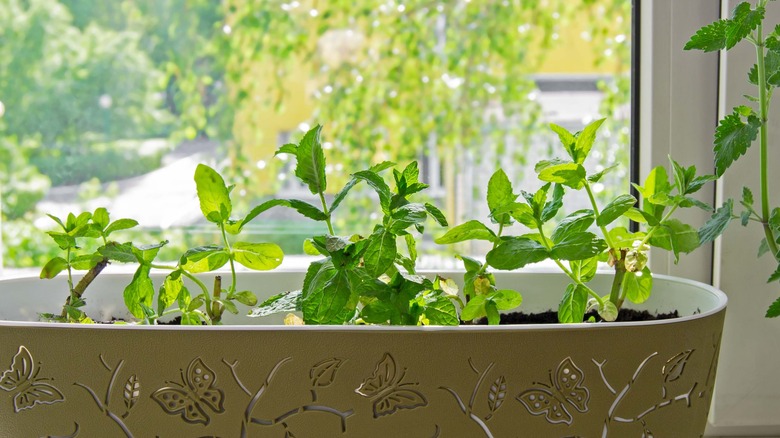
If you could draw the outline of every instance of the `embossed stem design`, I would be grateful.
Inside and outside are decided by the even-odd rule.
[[[651,358],[652,358],[659,354],[655,351],[640,363],[630,381],[625,386],[617,396],[615,400],[609,409],[607,418],[605,421],[602,434],[602,438],[606,438],[608,435],[609,423],[614,420],[614,413],[620,403],[633,386],[643,368],[647,365]],[[605,379],[604,381],[605,385],[609,386]],[[602,372],[602,377],[604,380],[604,376]]]
[[[449,392],[454,397],[459,406],[461,411],[473,421],[481,428],[488,438],[493,438],[492,433],[486,423],[486,422],[492,415],[490,415],[484,420],[477,415],[473,413],[473,406],[478,392],[485,378],[494,365],[494,363],[491,363],[480,373],[474,365],[470,357],[469,360],[469,365],[474,372],[480,374],[471,396],[468,407],[464,403],[457,392],[451,388],[447,387],[442,387],[438,388]]]
[[[697,385],[697,382],[694,383],[688,392],[679,395],[670,399],[665,399],[662,401],[644,411],[633,418],[627,418],[615,416],[613,420],[617,422],[626,423],[630,423],[640,421],[647,415],[654,411],[670,406],[675,402],[680,401],[685,401],[687,407],[691,407],[691,395],[694,391]]]
[[[329,413],[340,417],[342,433],[346,431],[346,419],[354,413],[354,410],[343,411],[343,412],[331,407],[318,405],[305,405],[289,411],[272,420],[266,420],[252,417],[249,422],[256,424],[267,426],[271,426],[283,423],[288,419],[296,415],[306,412],[320,412]]]
[[[101,362],[106,369],[112,373],[106,392],[105,403],[103,403],[95,392],[89,386],[75,381],[74,385],[84,388],[92,397],[99,409],[116,423],[128,438],[133,438],[132,434],[124,423],[121,418],[109,409],[110,398],[116,378],[124,363],[124,360],[120,360],[116,367],[112,369],[105,361],[102,355],[99,356]],[[126,413],[123,418],[127,416]]]

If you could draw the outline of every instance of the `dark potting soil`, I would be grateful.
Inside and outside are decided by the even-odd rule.
[[[547,324],[558,323],[557,313],[551,310],[544,312],[527,314],[522,312],[517,312],[502,314],[500,316],[500,324]],[[666,319],[678,318],[680,314],[676,310],[672,312],[655,314],[646,311],[640,311],[624,308],[619,311],[617,322],[643,321],[663,320]],[[596,322],[601,321],[601,319],[595,311],[587,313],[584,320],[587,322],[592,316]],[[487,325],[487,318],[482,318],[476,322],[479,325]]]

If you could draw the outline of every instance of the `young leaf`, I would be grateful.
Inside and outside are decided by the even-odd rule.
[[[597,255],[604,251],[607,247],[604,240],[589,232],[583,232],[581,233],[571,234],[560,242],[554,245],[550,251],[552,258],[562,260],[581,260],[588,259]]]
[[[279,206],[288,207],[294,209],[308,218],[318,221],[323,221],[328,218],[320,209],[306,202],[295,199],[272,199],[261,204],[253,208],[250,212],[239,224],[237,229],[231,230],[233,234],[237,234],[242,230],[245,225],[264,212],[274,207]]]
[[[684,50],[690,50],[695,49],[707,52],[717,51],[726,48],[726,34],[731,24],[731,20],[720,20],[699,29],[684,46]]]
[[[728,51],[740,41],[750,34],[760,24],[764,17],[764,7],[758,7],[753,10],[748,2],[742,2],[734,8],[730,22],[726,30],[726,36],[725,47]]]
[[[718,208],[711,218],[699,229],[698,234],[699,240],[702,245],[713,241],[725,231],[732,218],[733,210],[733,200],[729,199],[724,203],[722,207]]]
[[[671,219],[662,223],[653,235],[649,241],[650,244],[673,252],[675,256],[675,263],[679,262],[679,253],[689,253],[698,247],[700,243],[698,231],[689,225],[683,223],[676,219]]]
[[[298,145],[291,143],[289,143],[282,146],[275,152],[274,156],[281,154],[289,154],[296,155],[297,151]]]
[[[137,226],[138,222],[133,219],[128,219],[119,219],[111,223],[105,229],[104,234],[107,238],[113,232],[132,228]]]
[[[733,113],[723,118],[716,129],[714,150],[715,156],[716,172],[717,176],[722,176],[726,169],[730,167],[732,163],[745,153],[757,136],[761,123],[760,119],[754,114],[747,116],[747,123],[743,122],[739,110],[735,108]]]
[[[577,190],[583,187],[586,179],[586,172],[583,166],[578,163],[564,163],[550,166],[543,169],[538,173],[538,178],[543,181],[556,183],[565,185]]]
[[[595,141],[597,131],[606,119],[602,118],[594,121],[587,125],[581,132],[577,134],[576,143],[574,147],[574,154],[572,158],[576,164],[582,164],[589,154]]]
[[[461,320],[468,321],[483,317],[486,315],[485,309],[486,295],[477,295],[471,299],[461,311]]]
[[[436,223],[443,227],[447,227],[448,223],[443,213],[435,206],[429,203],[424,204],[425,209],[430,216],[434,219]]]
[[[765,317],[768,318],[772,318],[780,316],[780,298],[779,298],[773,302],[769,307],[766,312]]]
[[[593,211],[588,209],[584,209],[573,212],[560,221],[553,231],[551,238],[553,242],[558,243],[571,234],[579,233],[588,229],[593,223],[595,219]]]
[[[582,322],[585,312],[587,304],[588,293],[584,286],[580,284],[569,284],[562,300],[559,305],[558,312],[558,318],[560,323],[577,323]]]
[[[550,123],[551,130],[555,132],[558,136],[561,143],[570,155],[572,155],[577,140],[575,136],[566,129],[554,123]]]
[[[459,325],[460,321],[457,315],[457,311],[452,301],[444,295],[437,295],[433,301],[427,303],[424,311],[424,315],[427,320],[429,325],[454,326]]]
[[[236,242],[233,245],[233,253],[236,261],[247,268],[260,271],[271,270],[276,268],[282,263],[284,255],[281,248],[277,245],[273,243],[258,243]]]
[[[335,211],[346,197],[349,192],[358,182],[358,180],[354,178],[350,178],[346,185],[336,194],[333,200],[329,210],[332,214]]]
[[[40,276],[41,279],[51,279],[55,277],[62,271],[67,268],[68,262],[64,258],[60,257],[55,257],[48,261],[41,271]]]
[[[210,221],[216,223],[221,223],[229,219],[232,210],[232,206],[228,189],[222,177],[213,169],[203,164],[199,164],[196,169],[194,178],[196,183],[197,191],[198,196],[202,213]]]
[[[490,325],[496,325],[500,324],[500,315],[498,311],[496,303],[488,298],[485,303],[485,311],[489,326]]]
[[[191,273],[209,272],[220,268],[228,262],[229,256],[222,246],[208,245],[194,248],[187,250],[181,257],[179,263],[181,268]]]
[[[157,303],[158,303],[158,314],[162,314],[165,310],[174,303],[182,292],[183,284],[180,271],[174,271],[165,278],[164,282],[159,291]]]
[[[106,208],[102,207],[98,207],[95,211],[92,216],[93,223],[97,225],[102,231],[108,226],[109,222],[109,214]]]
[[[507,289],[501,289],[488,294],[488,298],[496,304],[498,310],[510,310],[519,307],[522,303],[522,297],[520,293],[516,291]]]
[[[390,214],[390,204],[392,193],[389,187],[381,176],[376,173],[369,170],[361,171],[353,174],[353,178],[364,181],[372,187],[378,195],[383,212],[386,214]]]
[[[142,306],[151,307],[154,294],[154,287],[149,275],[150,267],[146,265],[141,265],[136,271],[130,284],[125,289],[123,294],[125,303],[127,308],[133,316],[140,319],[144,317],[144,310]]]
[[[397,251],[396,240],[395,235],[381,228],[369,237],[369,241],[363,256],[366,269],[370,275],[376,278],[386,272],[392,265],[395,259]]]
[[[637,304],[642,303],[649,298],[652,290],[653,280],[652,274],[649,268],[646,265],[641,272],[629,272],[625,274],[623,287],[626,299]]]
[[[605,175],[617,169],[621,165],[617,164],[608,167],[595,174],[591,175],[587,177],[588,181],[592,183],[596,183],[600,181]]]
[[[606,206],[604,208],[596,221],[597,225],[601,227],[608,225],[621,216],[632,207],[638,201],[633,196],[626,194],[619,196],[613,200]]]
[[[389,225],[389,230],[391,233],[398,234],[402,231],[406,230],[410,225],[421,224],[427,217],[427,211],[424,205],[415,203],[411,203],[401,206],[392,212],[392,220]]]
[[[435,243],[440,244],[451,244],[471,240],[485,240],[491,242],[497,242],[498,239],[494,232],[485,225],[476,220],[471,220],[448,230],[443,236],[435,239]]]
[[[513,193],[511,183],[504,171],[499,168],[491,177],[488,183],[487,192],[487,201],[490,212],[491,219],[500,224],[507,225],[511,224],[511,217],[507,212],[496,216],[495,212],[499,209],[507,205],[513,204],[518,196]]]
[[[598,266],[598,257],[592,257],[592,258],[581,260],[573,260],[569,262],[572,273],[581,283],[586,283],[592,280],[595,276]]]
[[[536,241],[526,237],[515,237],[504,241],[488,253],[486,257],[487,263],[494,268],[504,270],[510,270],[517,269],[531,263],[535,263],[548,258],[549,254],[547,249],[542,245]]]
[[[554,218],[555,216],[563,205],[564,190],[563,186],[559,184],[555,184],[553,188],[553,195],[551,200],[545,204],[543,209],[541,213],[541,221],[544,223]]]
[[[296,149],[296,163],[295,175],[308,186],[312,194],[324,193],[327,186],[325,172],[326,162],[320,139],[322,127],[317,125],[306,133]]]

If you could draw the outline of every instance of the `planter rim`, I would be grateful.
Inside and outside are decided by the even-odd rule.
[[[650,326],[675,324],[708,317],[724,310],[728,301],[727,294],[711,285],[686,278],[653,273],[654,278],[698,288],[715,298],[716,304],[713,308],[696,314],[661,320],[646,321],[583,323],[524,324],[491,326],[487,325],[434,326],[329,325],[305,325],[295,326],[277,325],[237,324],[214,326],[190,326],[123,324],[74,324],[28,321],[0,320],[0,327],[27,327],[76,330],[141,330],[184,331],[201,330],[224,331],[324,331],[337,332],[346,331],[385,332],[450,332],[454,331],[467,332],[511,332],[520,330],[531,331],[548,331],[578,329],[598,330],[622,328],[626,329]],[[542,268],[513,272],[521,274],[564,275],[559,272]],[[39,278],[33,275],[5,280],[0,280],[0,284],[26,281]],[[121,273],[105,273],[101,277],[114,277],[128,275]],[[420,275],[443,273],[442,271],[419,271]],[[298,270],[281,270],[280,272],[295,272]],[[454,272],[462,274],[462,271],[447,271],[447,273]],[[600,272],[603,276],[608,274]],[[512,272],[501,272],[505,274]]]

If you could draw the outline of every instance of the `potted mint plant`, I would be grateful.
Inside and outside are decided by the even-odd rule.
[[[584,188],[600,174],[587,176],[582,164],[598,129],[596,123],[577,135],[555,127],[571,160],[548,160],[538,167],[543,187],[518,199],[504,173],[498,171],[489,184],[488,203],[497,228],[471,221],[440,233],[438,240],[446,244],[477,238],[494,244],[485,262],[462,256],[467,272],[416,272],[416,244],[428,221],[446,227],[446,219],[437,208],[416,199],[427,186],[419,181],[416,163],[392,170],[392,184],[382,175],[395,166],[387,162],[356,173],[328,204],[326,197],[327,181],[319,126],[278,152],[295,156],[295,173],[321,201],[320,206],[293,199],[276,199],[260,205],[239,218],[230,205],[230,189],[214,170],[201,165],[195,177],[202,212],[224,236],[222,244],[188,250],[175,265],[155,262],[156,247],[112,242],[133,220],[110,221],[105,211],[65,219],[55,239],[67,254],[42,270],[49,281],[22,279],[0,282],[0,414],[0,435],[69,436],[487,436],[514,436],[519,430],[532,436],[613,436],[640,435],[698,436],[703,430],[712,394],[726,297],[714,288],[687,280],[645,274],[644,245],[656,244],[678,253],[693,250],[689,227],[672,221],[669,210],[698,203],[687,196],[708,179],[673,162],[674,181],[659,167],[641,188],[645,202],[638,208],[624,196],[602,208],[563,214],[565,189]],[[283,257],[273,244],[240,243],[229,237],[273,207],[287,207],[323,223],[323,232],[304,243],[308,251],[319,256],[306,271],[240,272],[233,261],[249,268],[273,269]],[[359,183],[368,185],[377,195],[381,219],[369,236],[337,235],[331,219]],[[458,324],[484,315],[493,324],[499,312],[519,305],[526,313],[557,309],[564,324],[511,326]],[[633,301],[635,308],[657,312],[678,311],[682,317],[649,323],[611,322],[624,301]],[[45,323],[37,321],[50,307],[59,285],[69,293],[63,311],[47,317],[85,322],[116,317],[130,323],[110,324]],[[589,229],[591,223],[605,229],[621,214],[647,221],[650,228],[642,235],[614,227],[600,237]],[[103,260],[138,263],[135,275],[90,275]],[[489,271],[515,268],[550,257],[567,273]],[[245,314],[293,313],[292,325],[280,326],[281,318],[248,318]],[[515,221],[530,227],[532,232],[509,238],[503,232]],[[610,257],[618,273],[596,272],[596,261]],[[231,280],[226,287],[212,271],[229,263]],[[99,248],[77,257],[84,240],[97,239]],[[182,315],[182,326],[158,325],[161,317]],[[548,222],[560,212],[563,217],[547,238]],[[589,306],[603,322],[583,322]],[[83,276],[55,273],[79,268],[90,270]],[[80,282],[84,277],[91,283],[86,296]]]

